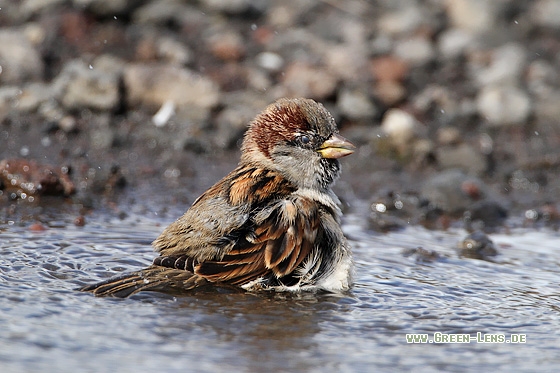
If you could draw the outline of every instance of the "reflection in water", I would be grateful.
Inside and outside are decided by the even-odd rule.
[[[192,295],[195,299],[190,296],[179,298],[175,307],[163,311],[165,323],[158,325],[159,333],[163,333],[168,337],[172,335],[189,336],[193,330],[216,336],[216,344],[227,344],[251,367],[256,368],[266,366],[270,369],[285,369],[292,371],[310,368],[313,361],[300,358],[318,348],[314,337],[320,330],[320,325],[328,312],[336,310],[336,304],[328,300],[333,297],[309,295],[299,296],[238,293],[224,294],[216,292],[198,292]],[[297,359],[289,359],[277,361],[278,356],[294,356],[301,356]],[[229,364],[236,363],[233,361],[223,361]],[[185,315],[177,318],[177,314]]]

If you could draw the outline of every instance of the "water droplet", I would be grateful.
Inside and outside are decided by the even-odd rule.
[[[45,147],[49,147],[51,144],[52,143],[50,138],[48,137],[43,137],[41,140],[41,144]]]
[[[25,146],[23,146],[20,150],[20,155],[25,157],[25,156],[29,155],[29,147]]]
[[[91,70],[93,70],[93,67],[90,63],[89,68]]]
[[[534,134],[537,136],[539,136],[539,132],[538,131],[534,131]]]
[[[251,26],[251,30],[253,31],[257,30],[258,26],[256,24],[252,24]]]
[[[386,211],[387,209],[386,205],[382,203],[378,203],[374,205],[374,209],[378,212],[382,212],[382,213]]]
[[[114,19],[117,20],[117,16],[113,16]]]
[[[531,220],[536,220],[538,216],[538,212],[536,210],[532,209],[531,210],[527,210],[525,213],[525,218]]]

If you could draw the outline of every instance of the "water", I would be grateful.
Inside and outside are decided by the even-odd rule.
[[[429,231],[419,227],[382,235],[369,232],[361,226],[362,216],[349,214],[343,226],[353,245],[356,264],[355,287],[347,294],[254,294],[222,290],[200,291],[179,296],[151,293],[139,294],[129,299],[98,298],[74,291],[76,287],[125,271],[149,265],[154,255],[149,244],[179,212],[156,215],[149,210],[130,210],[126,216],[115,211],[99,211],[86,217],[87,224],[82,228],[72,224],[75,208],[66,206],[60,209],[40,210],[39,215],[48,229],[36,233],[28,229],[33,218],[5,219],[0,229],[0,372],[92,372],[107,371],[130,372],[206,372],[223,371],[256,372],[435,371],[555,371],[560,363],[560,255],[558,232],[521,230],[490,235],[501,254],[491,262],[458,257],[455,247],[467,234],[463,230]],[[512,334],[525,334],[527,343],[406,344],[406,334],[427,333],[431,339],[435,332],[476,335],[498,333],[509,339]],[[404,255],[403,251],[417,247],[437,251],[441,258],[431,262]]]

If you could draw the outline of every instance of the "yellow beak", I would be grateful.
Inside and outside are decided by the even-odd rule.
[[[323,158],[330,158],[335,159],[343,157],[352,154],[356,148],[353,144],[343,137],[337,134],[333,134],[329,139],[325,141],[317,151],[321,154]]]

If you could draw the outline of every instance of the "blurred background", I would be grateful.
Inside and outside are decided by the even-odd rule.
[[[560,92],[559,88],[560,0],[426,0],[408,1],[380,0],[198,0],[0,0],[0,161],[0,188],[4,202],[42,193],[87,196],[146,186],[154,191],[179,186],[189,202],[236,165],[240,140],[249,121],[269,103],[280,97],[309,97],[321,102],[333,113],[343,134],[359,146],[359,152],[343,160],[344,175],[337,188],[344,200],[366,200],[375,220],[378,213],[394,211],[410,219],[416,216],[444,227],[441,216],[491,215],[496,221],[483,221],[484,225],[500,224],[509,213],[531,222],[557,220],[558,171],[560,160]],[[387,229],[399,220],[373,222],[373,228]]]

